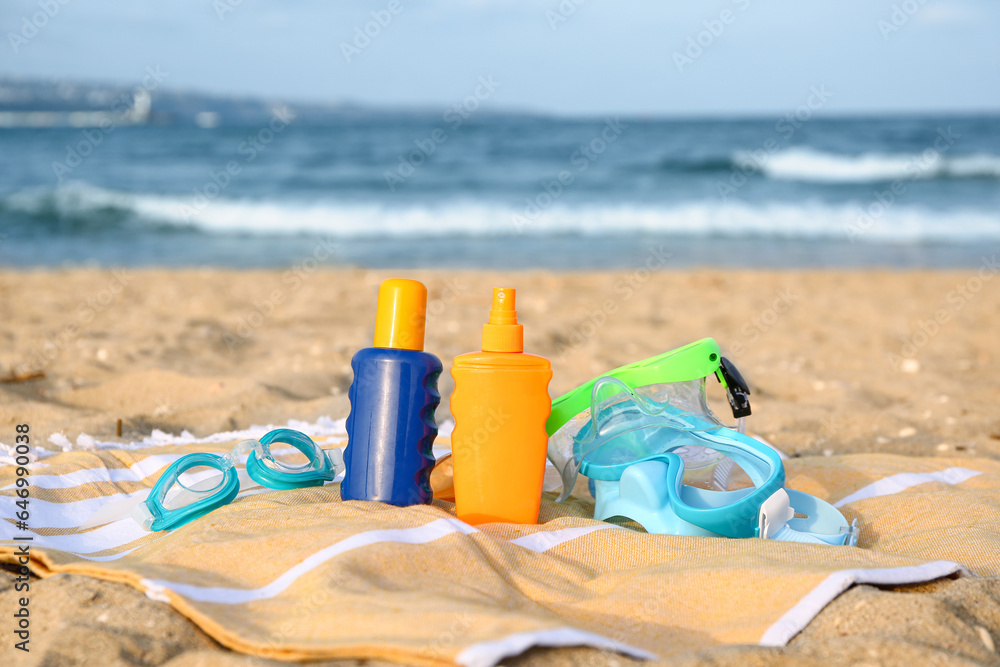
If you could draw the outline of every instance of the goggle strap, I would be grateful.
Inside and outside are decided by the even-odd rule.
[[[238,468],[237,473],[241,491],[244,489],[254,487],[260,487],[260,484],[250,477],[245,468]]]
[[[143,504],[150,493],[150,489],[146,489],[118,500],[110,502],[102,506],[87,518],[80,526],[81,531],[118,521],[132,516],[136,506]]]
[[[133,510],[131,516],[142,528],[148,531],[152,530],[152,524],[154,520],[154,517],[147,506],[146,502],[139,502]]]
[[[345,469],[344,456],[344,452],[343,448],[338,447],[327,450],[322,450],[333,469],[333,474],[335,476]]]

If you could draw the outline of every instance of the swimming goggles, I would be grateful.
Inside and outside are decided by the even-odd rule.
[[[631,519],[651,533],[739,538],[752,537],[821,544],[854,545],[858,529],[831,505],[808,494],[785,488],[785,471],[779,454],[771,447],[721,423],[708,406],[705,397],[705,376],[718,373],[734,390],[729,397],[735,413],[749,414],[748,391],[735,369],[722,358],[714,341],[707,339],[670,353],[611,372],[584,385],[586,408],[568,419],[565,406],[549,441],[549,457],[564,479],[560,502],[571,494],[579,473],[589,478],[591,492],[595,497],[595,519],[606,520],[616,516]],[[561,406],[582,405],[579,395],[557,399]],[[688,367],[672,367],[665,361],[678,354]]]
[[[296,430],[282,428],[270,431],[259,440],[245,439],[226,454],[192,453],[181,457],[167,468],[149,491],[107,504],[94,513],[81,527],[88,528],[131,517],[147,530],[157,531],[177,528],[232,501],[243,488],[259,485],[271,489],[292,489],[319,486],[332,481],[344,467],[342,449],[323,450],[306,435]],[[245,468],[238,467],[245,455]]]

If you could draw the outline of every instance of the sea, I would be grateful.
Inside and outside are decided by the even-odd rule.
[[[0,128],[0,265],[11,267],[100,266],[154,266],[287,267],[313,258],[333,266],[583,270],[625,268],[655,259],[657,267],[974,267],[1000,249],[1000,115],[840,117],[809,117],[794,113],[769,117],[688,119],[622,116],[563,118],[513,114],[357,113],[299,124],[288,108],[257,124],[151,125],[62,128]]]

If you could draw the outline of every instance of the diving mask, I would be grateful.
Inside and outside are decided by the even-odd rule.
[[[563,478],[562,502],[572,492],[578,473],[590,478],[595,499],[595,518],[603,520],[616,516],[632,519],[652,533],[707,536],[752,537],[830,544],[856,544],[856,529],[833,506],[809,495],[784,488],[785,476],[782,460],[774,449],[737,431],[724,427],[705,402],[705,377],[727,366],[724,382],[735,385],[738,372],[720,356],[714,341],[707,339],[681,349],[689,359],[703,357],[705,362],[659,373],[649,371],[651,359],[623,369],[645,369],[640,372],[618,369],[587,384],[588,407],[559,425],[549,442],[549,457]],[[737,398],[749,394],[740,377]],[[673,352],[656,358],[661,365]],[[647,384],[630,386],[637,379]],[[579,394],[573,400],[580,406]],[[562,405],[571,402],[563,396]]]

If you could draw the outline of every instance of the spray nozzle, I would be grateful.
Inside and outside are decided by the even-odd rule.
[[[523,326],[517,323],[517,313],[515,306],[516,290],[512,288],[494,288],[493,301],[488,323],[484,324],[482,350],[489,352],[523,352]]]

